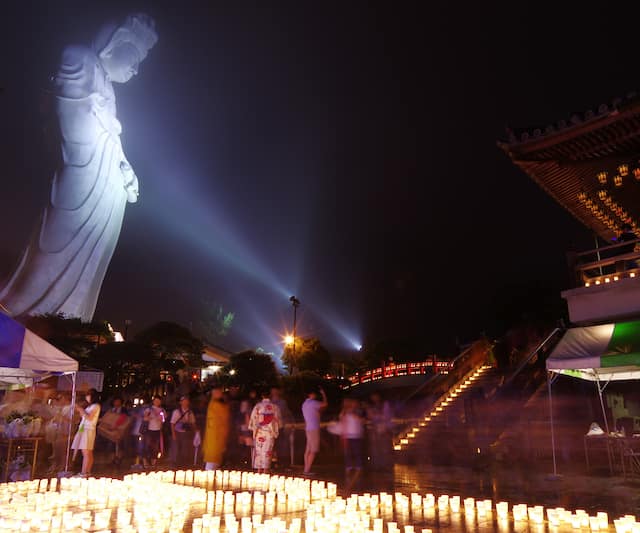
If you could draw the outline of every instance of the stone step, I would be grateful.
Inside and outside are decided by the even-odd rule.
[[[473,377],[452,387],[449,394],[456,394],[447,398],[441,404],[436,406],[426,413],[422,421],[415,425],[413,431],[409,428],[395,440],[394,449],[399,452],[405,451],[414,447],[420,447],[431,440],[433,435],[444,440],[449,435],[453,439],[459,439],[467,430],[463,421],[466,408],[466,400],[474,395],[481,388],[492,388],[496,386],[499,378],[493,370],[486,367],[482,367],[474,373]],[[447,435],[444,433],[454,431]]]

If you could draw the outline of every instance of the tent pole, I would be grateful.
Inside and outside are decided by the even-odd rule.
[[[547,376],[548,391],[549,403],[549,414],[551,434],[552,455],[553,459],[553,475],[557,477],[557,470],[556,453],[555,440],[554,421],[553,414],[552,391],[553,373],[548,371]]]
[[[601,260],[601,253],[600,255],[598,236],[596,232],[594,231],[593,237],[594,235],[595,246],[597,257],[597,261],[600,262]],[[599,268],[599,273],[602,277],[603,273],[602,265],[600,265]]]
[[[596,374],[596,384],[598,389],[599,399],[601,407],[606,431],[607,435],[609,434],[608,417],[607,419],[606,410],[604,404],[602,392],[608,383],[603,387],[601,389],[599,377]]]
[[[605,426],[607,441],[606,440],[607,447],[607,451],[608,459],[609,463],[610,473],[613,474],[613,469],[612,452],[610,449],[610,434],[606,412],[604,404],[602,392],[609,382],[608,382],[601,388],[598,374],[596,372],[596,383],[598,391],[599,399],[602,411]]]
[[[75,412],[76,392],[76,372],[72,372],[72,387],[71,410],[71,417],[70,417],[67,442],[66,458],[65,463],[65,472],[69,472],[69,462],[71,442],[71,435],[73,424],[73,420]]]

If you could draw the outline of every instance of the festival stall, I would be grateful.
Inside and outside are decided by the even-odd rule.
[[[8,391],[24,389],[52,376],[71,375],[72,383],[71,412],[73,413],[75,402],[75,378],[78,368],[77,362],[5,314],[0,312],[0,388]],[[9,459],[16,450],[15,446],[22,446],[25,451],[33,452],[31,468],[32,476],[37,456],[39,438],[34,435],[33,421],[15,417],[4,429],[3,448],[6,452],[4,477],[8,475]],[[68,470],[71,431],[69,426],[67,438],[67,451],[64,470]],[[16,439],[22,439],[19,443]]]
[[[554,469],[556,475],[555,438],[553,419],[552,385],[560,374],[594,382],[597,389],[605,427],[604,437],[614,436],[619,439],[622,435],[613,435],[609,429],[608,419],[603,398],[603,392],[612,381],[631,380],[640,379],[640,321],[633,321],[572,328],[567,331],[547,359],[549,404],[551,425],[551,434]]]

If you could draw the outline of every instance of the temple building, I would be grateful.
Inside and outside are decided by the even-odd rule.
[[[640,98],[633,94],[624,99],[617,99],[612,102],[542,129],[510,133],[508,141],[499,143],[500,148],[549,195],[595,234],[594,249],[567,253],[572,285],[561,293],[567,304],[572,327],[563,332],[559,340],[550,342],[551,351],[546,362],[554,473],[556,473],[556,449],[552,385],[560,375],[595,382],[603,416],[583,436],[587,466],[589,470],[589,455],[600,442],[606,444],[609,472],[640,474],[640,458],[639,439],[625,438],[640,435],[640,403],[636,392],[640,371],[640,256],[638,250],[640,225]],[[578,413],[585,408],[576,404],[574,412]],[[620,382],[617,386],[607,387],[611,382]]]
[[[638,269],[637,237],[640,232],[640,98],[631,93],[626,99],[616,99],[610,104],[601,104],[596,111],[590,110],[553,125],[528,131],[510,132],[508,141],[498,143],[501,149],[550,196],[601,239],[595,249],[568,254],[574,286],[568,288],[561,294],[568,304],[570,320],[576,324],[590,324],[613,320],[628,319],[640,316],[640,273]]]

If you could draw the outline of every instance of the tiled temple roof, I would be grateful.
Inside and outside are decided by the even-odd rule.
[[[640,219],[640,169],[636,177],[634,170],[640,167],[640,98],[631,93],[626,100],[616,99],[609,105],[600,105],[597,113],[589,111],[581,115],[573,115],[569,121],[561,121],[554,127],[518,132],[509,132],[509,140],[497,144],[511,159],[553,198],[564,207],[577,219],[607,240],[613,237],[625,221],[635,225]],[[619,187],[614,184],[614,176],[619,175],[618,168],[620,164],[628,164],[628,175],[622,177],[622,183]],[[600,171],[607,171],[607,183],[600,183],[597,176]]]

